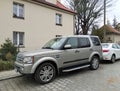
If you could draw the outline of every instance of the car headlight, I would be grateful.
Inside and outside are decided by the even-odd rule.
[[[33,56],[31,57],[25,57],[23,61],[25,63],[29,64],[34,63],[34,57]]]

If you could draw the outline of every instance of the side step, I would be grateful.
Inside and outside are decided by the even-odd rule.
[[[68,72],[80,69],[85,68],[91,66],[89,65],[84,65],[86,66],[74,67],[76,68],[66,69],[61,72]]]

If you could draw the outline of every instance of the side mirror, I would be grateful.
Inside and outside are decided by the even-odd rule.
[[[68,44],[64,46],[64,49],[71,49],[73,47],[69,44]]]

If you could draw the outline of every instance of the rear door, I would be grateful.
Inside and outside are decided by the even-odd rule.
[[[92,36],[91,38],[93,45],[93,51],[95,51],[99,53],[102,58],[102,48],[101,43],[98,37],[96,37]]]
[[[120,57],[120,50],[117,44],[113,44],[112,47],[116,56],[116,59],[119,59]]]
[[[90,41],[88,37],[80,37],[79,40],[79,53],[80,59],[79,57],[80,62],[79,60],[80,63],[86,63],[90,61],[88,61],[90,56],[90,55],[92,52]]]
[[[115,44],[117,45],[118,53],[118,57],[120,60],[120,45],[119,44]]]

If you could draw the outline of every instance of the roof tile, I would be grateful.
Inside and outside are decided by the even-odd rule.
[[[118,34],[120,34],[120,32],[112,27],[113,26],[107,25],[105,25],[104,27],[103,25],[103,29],[105,27],[105,28],[108,32],[112,32]]]
[[[66,7],[58,1],[57,2],[56,4],[51,3],[44,0],[32,0],[32,1],[43,4],[56,8],[66,11],[71,13],[76,14],[76,12]]]

